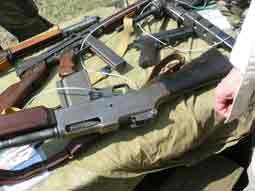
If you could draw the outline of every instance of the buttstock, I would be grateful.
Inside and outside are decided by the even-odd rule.
[[[48,128],[54,126],[56,123],[56,121],[53,110],[43,107],[34,107],[36,108],[22,110],[17,112],[6,115],[0,115],[0,139],[4,139],[21,134],[36,131],[42,129]]]
[[[38,82],[39,84],[42,80],[48,76],[47,64],[40,64],[40,65],[32,70],[27,71],[24,75],[22,79],[18,82],[14,84],[9,87],[3,92],[0,95],[0,112],[11,107],[22,107],[27,100],[38,87]]]
[[[4,71],[9,69],[12,65],[8,57],[9,56],[9,52],[6,50],[2,50],[4,51],[0,51],[0,71]]]

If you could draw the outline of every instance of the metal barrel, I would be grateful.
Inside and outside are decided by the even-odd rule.
[[[67,27],[63,29],[63,33],[64,35],[68,35],[74,32],[80,32],[82,30],[86,29],[94,24],[97,24],[95,23],[99,22],[100,18],[97,16],[85,16],[82,21],[79,22]]]
[[[36,132],[30,133],[23,135],[12,138],[5,140],[0,141],[0,149],[4,149],[12,147],[24,145],[33,143],[34,142],[41,141],[52,138],[57,137],[57,133],[55,128],[50,128],[52,129],[47,129]]]

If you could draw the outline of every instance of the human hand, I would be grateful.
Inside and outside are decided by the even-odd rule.
[[[215,93],[214,105],[214,109],[217,114],[219,114],[220,117],[227,118],[230,114],[233,103],[234,97],[236,94],[241,84],[242,78],[241,74],[238,70],[233,68],[225,78],[220,82],[216,88]]]

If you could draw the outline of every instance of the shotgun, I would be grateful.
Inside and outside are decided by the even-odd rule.
[[[179,95],[190,94],[194,91],[209,84],[214,84],[231,70],[232,66],[226,57],[216,50],[210,50],[181,69],[177,72],[171,75],[161,75],[157,77],[144,87],[137,91],[133,91],[122,95],[104,96],[104,93],[99,90],[92,89],[87,92],[89,96],[89,101],[77,104],[70,104],[63,108],[57,109],[52,109],[41,106],[17,112],[12,114],[0,116],[0,149],[26,144],[36,141],[40,141],[51,138],[59,138],[77,136],[89,134],[103,134],[109,132],[115,131],[121,127],[126,126],[134,128],[141,127],[154,119],[157,115],[159,106],[163,103],[178,98]],[[76,75],[75,72],[69,76]]]

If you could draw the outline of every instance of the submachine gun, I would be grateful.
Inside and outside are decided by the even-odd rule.
[[[190,2],[190,5],[194,5],[201,4],[201,1],[181,1],[179,2],[185,2],[185,4],[181,3],[178,3],[179,1],[163,0],[153,0],[149,8],[148,12],[155,13],[156,16],[161,15],[165,17],[171,18],[178,22],[180,27],[179,28],[152,34],[154,37],[164,43],[163,44],[147,35],[139,38],[130,46],[135,47],[141,49],[141,55],[139,61],[139,65],[144,68],[154,65],[159,63],[159,49],[169,46],[173,46],[177,43],[182,42],[186,40],[190,37],[196,37],[200,38],[204,40],[209,44],[214,46],[218,45],[229,50],[231,50],[234,45],[235,41],[233,37],[229,35],[206,19],[201,16],[197,11],[192,9],[188,6],[184,6]]]
[[[123,18],[130,15],[134,17],[133,21],[136,23],[151,15],[158,18],[163,17],[171,17],[182,23],[183,27],[169,31],[165,31],[154,35],[168,45],[174,44],[185,40],[189,37],[194,35],[204,39],[210,43],[220,43],[229,48],[233,46],[234,39],[215,26],[185,5],[176,3],[178,1],[166,0],[140,0],[115,14],[101,21],[96,17],[87,18],[87,20],[62,30],[62,33],[55,31],[54,35],[47,35],[56,40],[48,40],[43,34],[38,37],[45,37],[41,41],[34,37],[27,42],[48,42],[45,44],[50,44],[54,41],[58,41],[45,51],[39,55],[24,60],[17,66],[16,71],[21,81],[11,86],[0,95],[0,112],[9,107],[22,107],[24,104],[41,85],[41,84],[47,77],[49,73],[49,69],[53,64],[51,63],[57,62],[62,53],[67,50],[73,50],[76,57],[80,57],[85,51],[91,51],[101,58],[114,70],[122,72],[127,64],[124,59],[119,56],[111,49],[96,38],[114,31],[119,31],[123,29]],[[159,51],[163,46],[153,39],[145,36],[132,43],[141,47],[141,55],[139,61],[140,66],[144,68],[159,63]],[[17,47],[26,47],[17,52],[13,51],[12,55],[9,50],[4,52],[9,54],[9,58],[17,56],[17,58],[22,55],[30,53],[31,48],[37,44],[24,42]],[[203,1],[199,0],[193,1],[189,0],[185,0],[186,4],[190,4],[193,6],[200,5]],[[61,76],[68,75],[71,71],[65,71]],[[146,10],[141,14],[142,10]],[[20,46],[25,44],[27,46]],[[59,41],[59,35],[61,37]],[[32,39],[37,39],[36,41]]]

